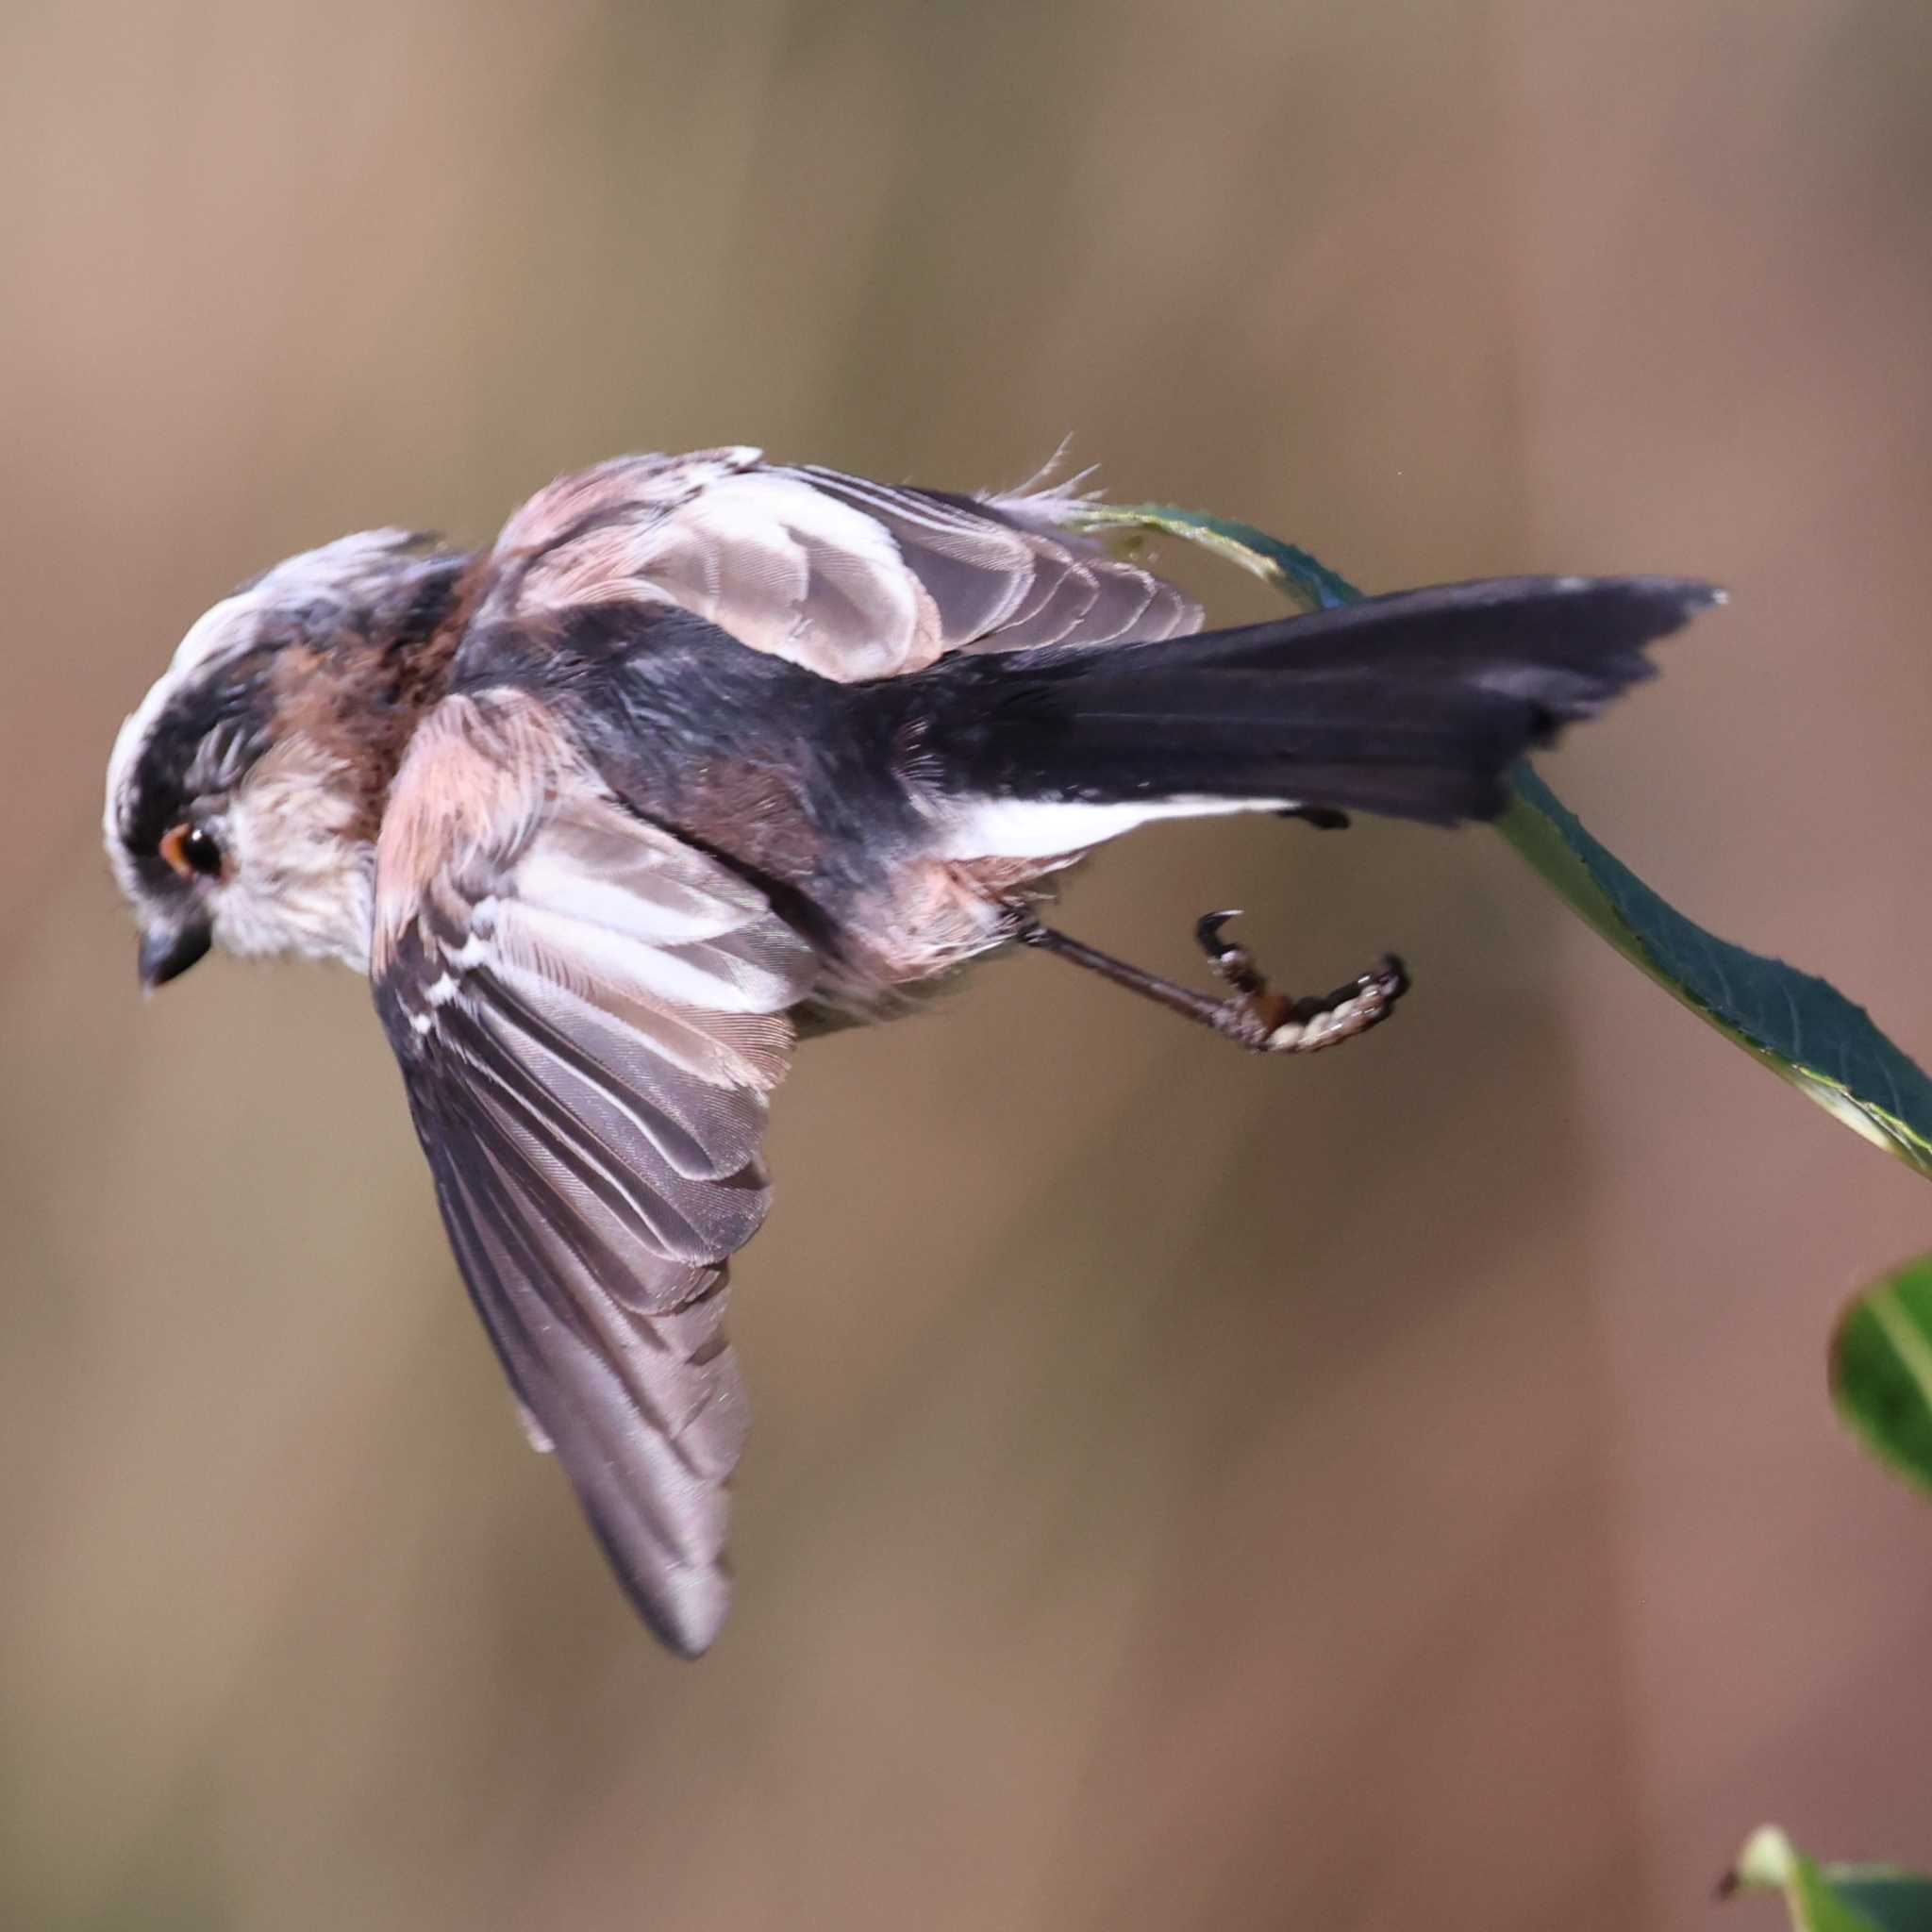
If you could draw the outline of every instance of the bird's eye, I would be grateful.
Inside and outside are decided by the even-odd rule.
[[[166,863],[183,878],[193,876],[221,877],[225,868],[224,855],[217,840],[202,826],[184,822],[171,829],[159,842],[159,854]]]

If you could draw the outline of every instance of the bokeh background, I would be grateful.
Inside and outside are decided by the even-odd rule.
[[[1255,1063],[1038,957],[1005,962],[926,1019],[812,1046],[776,1110],[777,1212],[740,1267],[736,1329],[758,1407],[738,1507],[739,1612],[698,1667],[660,1656],[625,1610],[552,1466],[528,1453],[455,1279],[365,990],[339,972],[209,965],[147,1006],[97,846],[98,780],[112,731],[198,610],[245,573],[350,527],[398,521],[480,539],[534,486],[607,453],[733,441],[941,486],[1016,482],[1067,437],[1118,494],[1218,507],[1291,536],[1375,588],[1521,569],[1702,571],[1736,599],[1668,652],[1668,674],[1547,766],[1595,830],[1715,929],[1828,973],[1926,1056],[1924,746],[1932,736],[1932,13],[1913,0],[1641,0],[1598,8],[1318,0],[1008,4],[10,4],[0,17],[0,493],[8,584],[0,750],[12,788],[0,932],[0,1923],[25,1927],[1693,1928],[1745,1828],[1771,1816],[1834,1854],[1932,1856],[1932,1520],[1833,1426],[1823,1352],[1840,1298],[1932,1230],[1925,1190],[1695,1024],[1574,923],[1489,834],[1202,824],[1141,835],[1076,882],[1063,923],[1116,951],[1186,972],[1192,916],[1232,903],[1282,978],[1324,985],[1392,943],[1419,979],[1398,1026],[1308,1064]]]

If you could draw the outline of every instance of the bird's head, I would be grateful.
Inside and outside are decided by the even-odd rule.
[[[242,957],[288,954],[368,962],[375,842],[389,785],[416,720],[446,685],[458,581],[467,559],[406,532],[385,530],[358,534],[284,561],[214,606],[190,628],[169,667],[121,729],[108,762],[104,830],[110,864],[140,925],[139,975],[150,990],[182,974],[215,943]]]

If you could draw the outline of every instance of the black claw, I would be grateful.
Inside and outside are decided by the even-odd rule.
[[[1231,920],[1242,916],[1238,908],[1203,915],[1197,922],[1195,931],[1197,941],[1210,960],[1219,960],[1234,947],[1223,938],[1223,927]]]

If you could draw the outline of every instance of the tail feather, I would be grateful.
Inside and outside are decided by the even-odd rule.
[[[945,790],[959,801],[1117,808],[1104,816],[1120,829],[1138,817],[1264,803],[1356,809],[1440,824],[1494,816],[1507,801],[1507,774],[1519,758],[1653,672],[1642,652],[1721,594],[1702,582],[1641,576],[1632,579],[1507,578],[1400,593],[1304,617],[1164,641],[1109,645],[1060,645],[944,661],[918,677]]]

